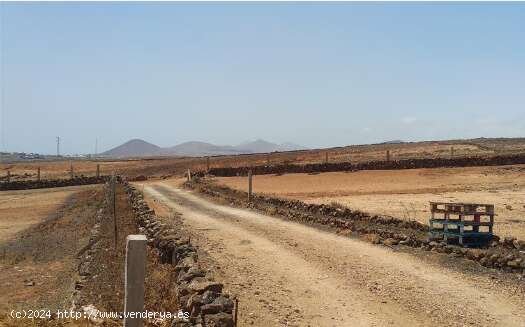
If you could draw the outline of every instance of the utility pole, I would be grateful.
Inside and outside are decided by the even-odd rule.
[[[60,155],[60,138],[58,135],[56,138],[56,143],[57,157],[61,156]]]

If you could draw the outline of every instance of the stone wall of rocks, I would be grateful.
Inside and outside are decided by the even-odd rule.
[[[104,205],[97,212],[95,219],[95,223],[91,229],[88,243],[78,252],[77,257],[79,261],[77,270],[79,277],[75,284],[72,300],[72,310],[85,309],[79,307],[81,302],[82,290],[88,277],[93,275],[93,270],[92,272],[94,254],[97,249],[97,244],[100,238],[100,230],[103,220],[107,220],[104,215],[105,210],[108,206],[108,201],[107,203],[108,196],[104,196]],[[109,195],[109,188],[107,184],[105,186],[105,194]]]
[[[257,175],[268,174],[301,173],[314,173],[344,171],[369,170],[386,170],[403,169],[426,168],[457,167],[486,166],[525,164],[525,154],[511,155],[487,157],[440,158],[427,158],[386,161],[375,161],[351,164],[351,162],[329,163],[321,163],[298,165],[291,164],[283,165],[265,165],[249,167],[233,167],[211,168],[208,174],[225,177],[247,175],[248,171],[252,169],[252,173]],[[198,172],[197,174],[203,176],[205,172]]]
[[[196,248],[190,243],[189,238],[178,231],[162,223],[145,201],[142,194],[131,185],[124,181],[123,183],[139,225],[139,230],[147,236],[149,244],[157,249],[161,254],[161,262],[174,265],[177,276],[178,301],[183,311],[190,313],[189,321],[178,320],[171,326],[209,326],[232,327],[234,323],[233,318],[234,303],[228,294],[223,293],[223,284],[211,280],[204,270],[199,266]]]
[[[319,204],[309,204],[296,200],[289,200],[254,194],[250,203],[247,193],[211,183],[196,177],[192,182],[185,183],[186,187],[194,189],[209,196],[225,200],[232,205],[251,208],[266,214],[278,216],[288,220],[314,225],[319,225],[331,228],[342,235],[355,236],[359,237],[375,244],[382,244],[389,247],[404,245],[427,251],[450,254],[454,256],[476,261],[483,266],[493,268],[501,269],[508,272],[525,273],[525,241],[507,237],[503,240],[496,236],[488,248],[480,249],[471,249],[434,241],[428,239],[428,226],[415,221],[407,221],[393,217],[372,215],[338,206]]]
[[[106,182],[108,178],[107,176],[99,176],[101,177],[92,176],[88,177],[82,176],[71,179],[67,179],[37,180],[13,181],[0,183],[0,191],[13,190],[35,189],[46,188],[50,188],[71,186],[84,185],[97,184],[101,184]]]

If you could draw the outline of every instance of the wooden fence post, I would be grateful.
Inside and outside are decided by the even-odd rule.
[[[452,158],[454,155],[454,147],[451,147],[450,151],[451,155]]]
[[[329,157],[328,152],[325,152],[325,163],[328,163],[329,159]]]
[[[238,315],[238,299],[236,296],[234,304],[234,315],[233,320],[234,318],[234,327],[237,327]]]
[[[96,171],[96,177],[99,178],[100,176],[100,164],[97,164]]]
[[[146,248],[147,240],[145,235],[128,235],[126,239],[125,279],[124,322],[124,327],[142,327],[142,317],[135,315],[131,316],[129,313],[142,313],[144,306],[144,288],[146,261]]]
[[[210,157],[208,157],[210,156],[206,157],[206,162],[207,170],[205,171],[209,172],[210,168]]]
[[[74,177],[73,165],[71,161],[70,163],[70,178],[73,179]]]
[[[9,183],[11,180],[11,175],[10,170],[7,170],[7,182]]]
[[[39,166],[37,169],[37,181],[40,181],[41,179],[41,169]]]
[[[115,172],[113,172],[112,177],[112,181],[111,185],[112,191],[112,199],[113,209],[112,211],[113,215],[114,227],[114,237],[115,249],[117,249],[118,239],[117,217],[116,208],[116,177]]]
[[[386,161],[389,162],[390,162],[391,159],[390,150],[387,150],[386,153]]]
[[[248,172],[248,201],[251,201],[252,199],[252,172],[250,169]]]

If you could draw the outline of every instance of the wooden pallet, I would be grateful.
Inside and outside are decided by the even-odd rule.
[[[429,234],[431,239],[441,239],[449,243],[457,243],[464,246],[470,246],[475,247],[487,245],[493,237],[494,211],[494,205],[488,204],[462,203],[430,202],[430,206],[431,216],[429,222]]]

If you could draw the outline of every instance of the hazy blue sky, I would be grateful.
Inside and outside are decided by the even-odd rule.
[[[312,147],[319,147],[376,142],[395,139],[414,140],[504,136],[525,136],[525,4],[341,4],[151,4],[127,3],[105,4],[15,4],[1,3],[1,71],[3,144],[8,151],[55,152],[55,135],[61,135],[64,153],[94,153],[95,138],[99,137],[99,149],[107,149],[131,138],[141,138],[161,146],[167,146],[190,140],[207,141],[218,144],[235,144],[258,137],[277,142],[289,141]]]

